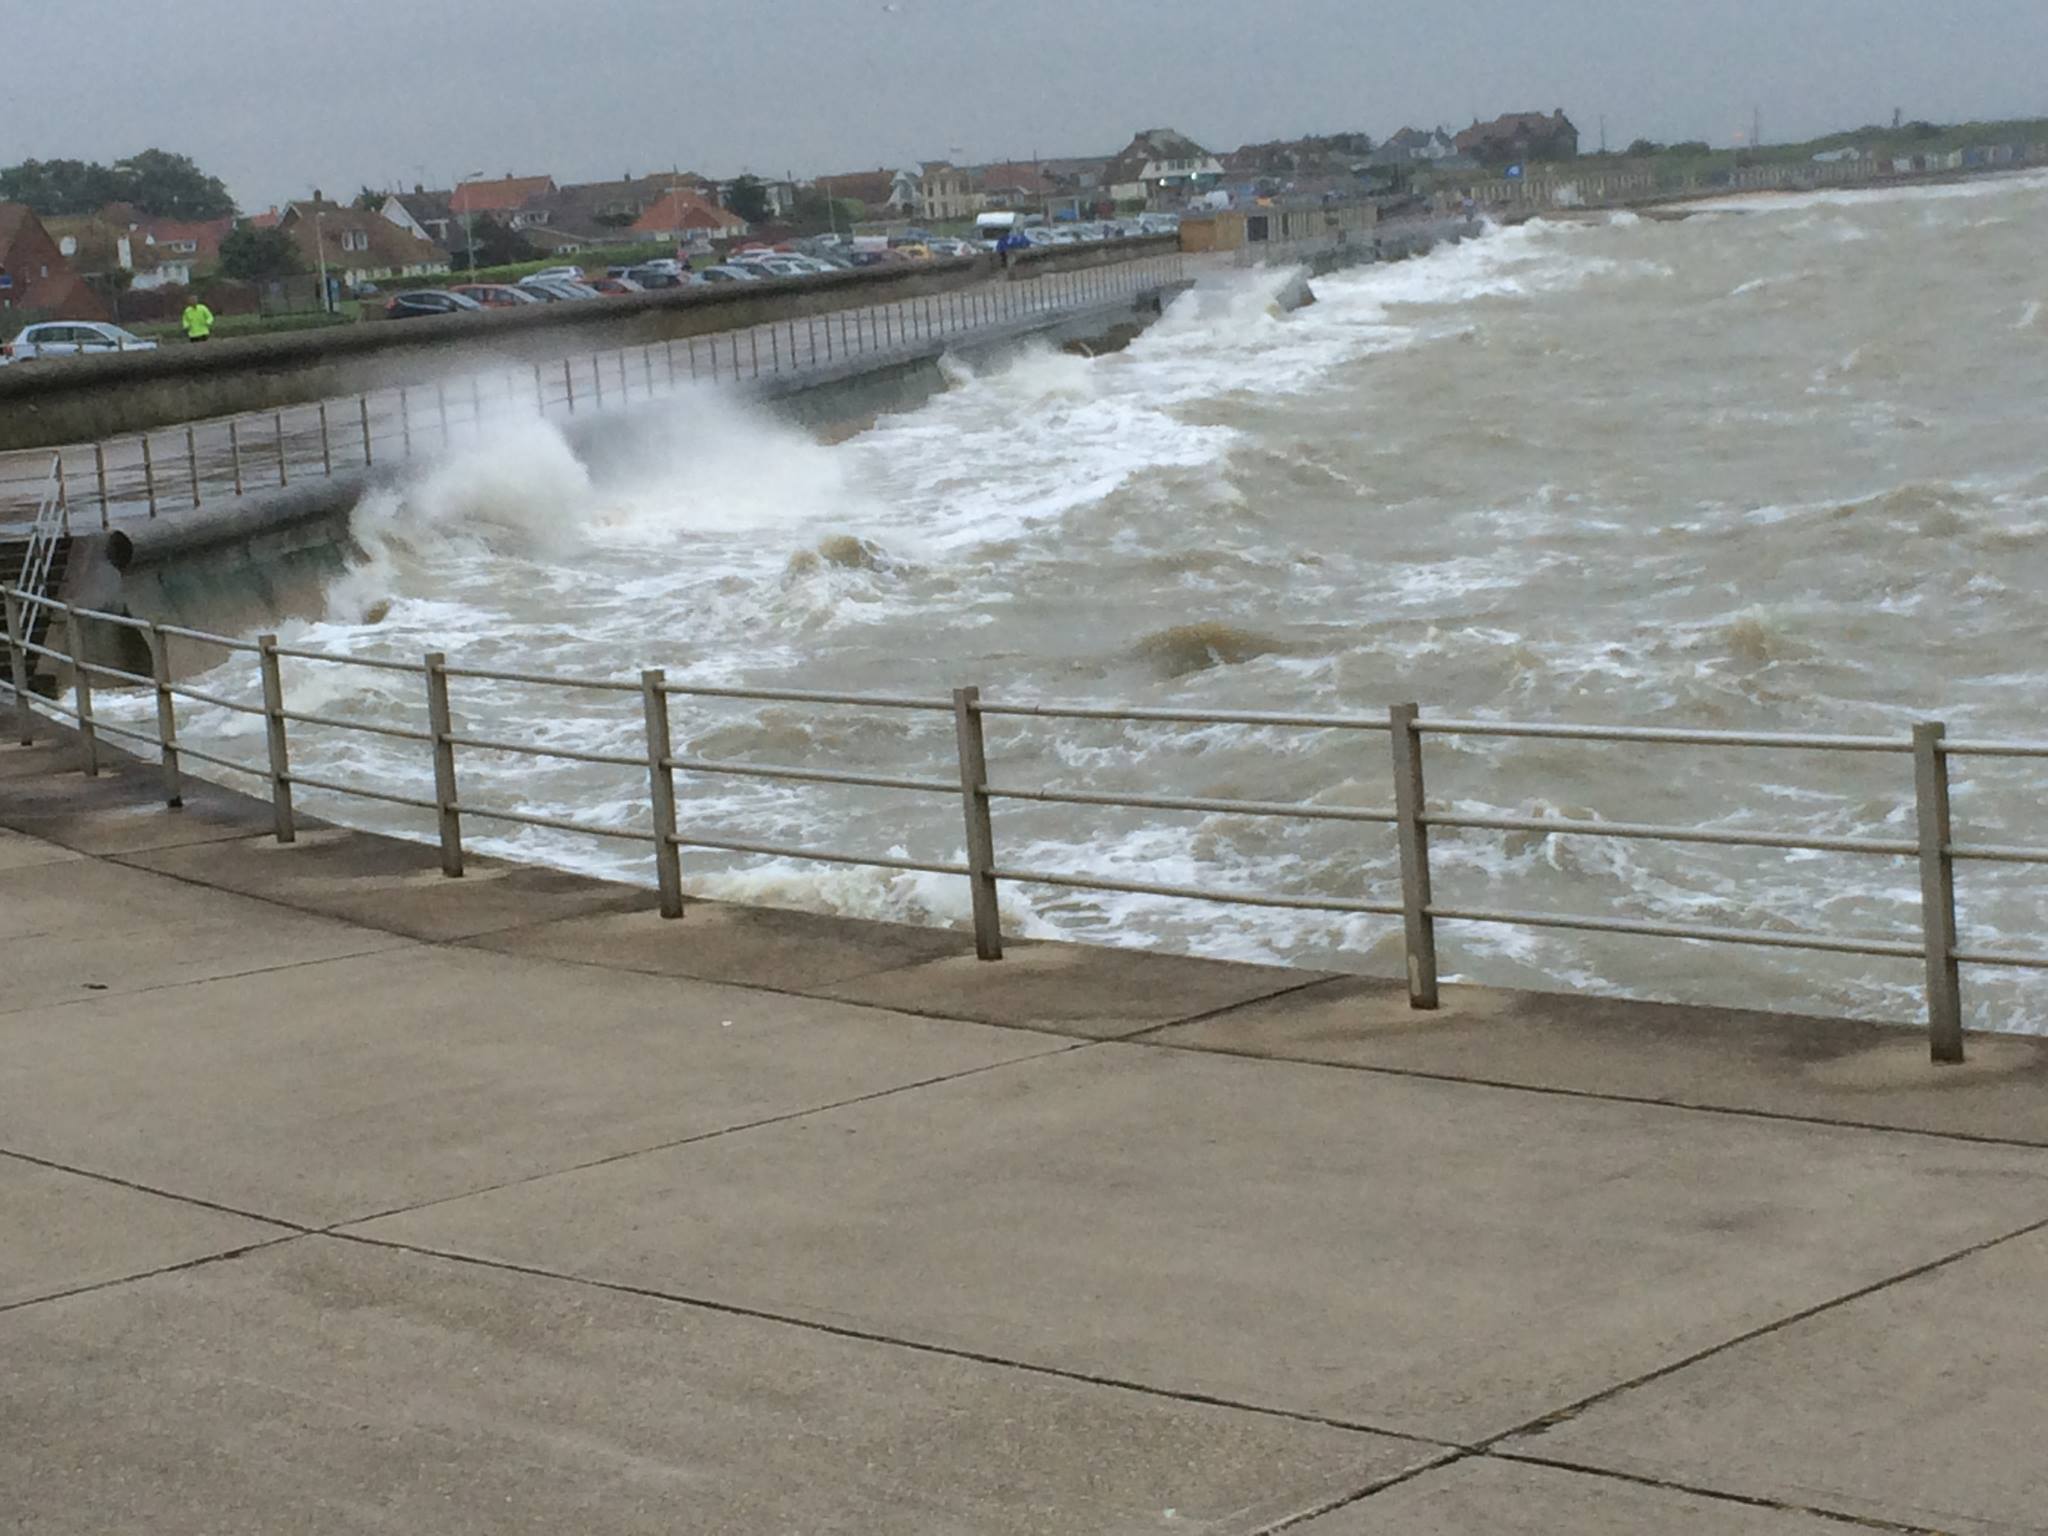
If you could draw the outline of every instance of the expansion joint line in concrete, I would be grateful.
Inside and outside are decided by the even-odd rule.
[[[2048,1148],[2048,1141],[1847,1119],[1733,1105],[1695,1103],[1635,1094],[1565,1087],[1382,1064],[1320,1060],[1208,1044],[1191,1045],[1172,1040],[1145,1038],[1193,1022],[1206,1022],[1210,1015],[1197,1019],[1150,1025],[1129,1035],[1115,1037],[1115,1042],[1162,1050],[1268,1063],[1281,1063],[1369,1075],[1592,1102],[1624,1104],[1660,1110],[1956,1143],[2040,1151]],[[1272,1000],[1264,997],[1218,1010],[1225,1013]],[[1321,986],[1326,978],[1310,982],[1305,986]]]
[[[303,1240],[314,1234],[293,1230],[277,1237],[265,1239],[183,1261],[0,1304],[0,1315],[38,1305],[125,1286],[148,1279],[195,1270],[238,1259],[256,1252]]]
[[[456,1264],[561,1283],[794,1328],[818,1334],[1154,1398],[1379,1437],[1451,1451],[1459,1449],[1416,1434],[1369,1423],[1039,1363],[704,1297],[392,1240],[336,1228],[313,1235]]]
[[[1884,1291],[1940,1271],[1962,1261],[2048,1230],[2048,1216],[1999,1234],[1793,1312],[1625,1380],[1478,1442],[1472,1449],[1489,1452],[1515,1437],[1541,1434],[1627,1392],[1664,1379],[1714,1357]]]

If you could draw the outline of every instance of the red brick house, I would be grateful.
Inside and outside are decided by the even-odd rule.
[[[454,215],[509,214],[520,210],[536,199],[554,195],[558,190],[551,176],[513,177],[509,176],[498,180],[466,182],[458,185],[449,197],[450,210]]]
[[[10,335],[17,324],[42,319],[109,320],[112,315],[103,297],[87,285],[64,256],[38,216],[24,204],[0,203],[0,320]]]
[[[690,242],[740,238],[748,232],[748,223],[737,215],[685,189],[677,188],[659,198],[631,227],[631,233],[642,238]]]
[[[1495,167],[1535,161],[1556,161],[1577,158],[1580,134],[1561,108],[1553,114],[1511,113],[1486,124],[1477,123],[1455,137],[1455,149],[1486,165]]]

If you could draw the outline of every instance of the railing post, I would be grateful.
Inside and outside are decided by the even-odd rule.
[[[280,668],[275,634],[263,634],[258,637],[259,658],[276,840],[280,845],[296,841]]]
[[[159,624],[152,624],[149,630],[152,648],[152,672],[154,677],[163,788],[167,806],[175,808],[182,806],[181,762],[177,745],[175,699],[171,691],[171,677],[167,646],[168,638]]]
[[[646,399],[654,399],[655,391],[655,383],[651,348],[642,347],[641,351]]]
[[[667,920],[683,917],[683,905],[672,760],[673,751],[664,669],[647,669],[641,675],[650,780],[650,812],[655,845],[661,916]]]
[[[92,693],[89,672],[81,657],[82,648],[77,622],[69,605],[60,605],[65,620],[67,653],[74,671],[74,691],[84,762],[83,773],[88,777],[96,777],[98,773],[97,739],[92,716]]]
[[[158,500],[151,445],[148,436],[144,434],[141,441],[148,515],[153,518],[158,514]]]
[[[604,399],[602,375],[600,361],[597,354],[593,354],[591,360],[592,364],[594,408],[602,411]]]
[[[472,414],[472,437],[480,437],[482,433],[483,407],[481,395],[481,375],[473,373],[470,375]]]
[[[333,471],[331,441],[327,405],[324,400],[318,403],[318,419],[320,431],[323,477],[332,477]]]
[[[448,447],[450,440],[450,432],[445,385],[445,381],[437,381],[435,386],[438,421],[444,450]]]
[[[34,714],[29,702],[27,656],[24,646],[30,624],[24,622],[22,606],[11,593],[0,599],[0,606],[4,606],[4,621],[9,650],[11,684],[14,694],[18,742],[23,746],[32,746],[34,742]]]
[[[244,479],[238,426],[238,422],[231,419],[229,423],[229,431],[233,477],[233,488],[235,496],[240,497],[244,492]]]
[[[575,402],[572,365],[570,360],[565,358],[562,365],[565,391],[567,414],[573,416],[575,412]]]
[[[71,533],[71,522],[67,480],[63,455],[61,447],[54,456],[55,489],[62,520],[62,531],[67,538]]]
[[[545,388],[541,364],[537,362],[533,366],[533,378],[536,409],[537,413],[544,416],[546,403],[545,398]]]
[[[989,796],[983,724],[979,709],[978,687],[955,688],[953,697],[976,951],[982,961],[1002,958],[1002,941]]]
[[[274,430],[275,448],[280,479],[280,487],[288,486],[287,450],[281,410],[274,413]]]
[[[1965,1059],[1956,950],[1956,923],[1948,773],[1943,724],[1927,722],[1914,726],[1914,749],[1927,1007],[1931,1057],[1936,1064],[1958,1064]]]
[[[1396,820],[1402,883],[1406,959],[1411,1008],[1429,1010],[1439,1007],[1438,973],[1433,920],[1429,912],[1432,900],[1425,812],[1422,742],[1416,724],[1420,706],[1411,703],[1393,706],[1389,713],[1394,774]]]
[[[425,656],[429,722],[432,739],[435,794],[443,875],[456,878],[464,874],[454,752],[451,736],[453,732],[444,653],[435,652]]]
[[[196,454],[196,436],[194,428],[188,425],[185,431],[188,475],[192,503],[195,508],[202,504],[201,485]]]
[[[359,396],[359,412],[364,465],[367,469],[373,466],[373,442],[366,394]]]
[[[94,444],[95,470],[102,529],[106,529],[110,523],[108,480],[103,442]]]

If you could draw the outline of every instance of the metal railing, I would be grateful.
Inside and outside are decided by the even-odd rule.
[[[17,579],[21,589],[40,596],[46,592],[57,549],[65,526],[63,507],[63,471],[61,455],[53,455]]]
[[[682,850],[691,849],[939,874],[969,881],[976,954],[993,961],[1003,954],[998,888],[1010,882],[1228,904],[1401,918],[1411,1006],[1439,1006],[1438,923],[1486,924],[1922,961],[1931,1058],[1946,1064],[1964,1059],[1960,979],[1962,966],[2048,970],[2048,954],[1970,949],[1958,943],[1955,868],[1959,862],[2048,865],[2048,847],[1959,841],[1952,826],[1948,784],[1953,759],[2048,759],[2048,741],[1951,740],[1940,723],[1918,724],[1909,737],[1771,733],[1424,718],[1415,704],[1394,705],[1384,716],[993,702],[966,686],[945,698],[671,683],[659,668],[630,679],[555,675],[461,666],[434,652],[412,663],[281,645],[270,633],[246,640],[79,608],[18,588],[4,589],[19,740],[32,743],[38,710],[76,722],[88,775],[97,773],[102,733],[156,749],[167,805],[179,805],[186,757],[266,784],[279,843],[295,840],[295,787],[431,812],[445,875],[463,874],[465,819],[480,819],[645,844],[654,858],[663,916],[683,915]],[[1456,814],[1432,805],[1425,792],[1425,742],[1433,736],[1898,757],[1912,762],[1915,837],[1892,839],[1535,816]],[[1531,833],[1555,836],[1830,853],[1912,862],[1919,872],[1920,933],[1883,936],[1766,929],[1479,907],[1437,899],[1429,854],[1433,834]],[[1002,800],[1386,826],[1395,834],[1400,886],[1379,900],[1150,883],[1018,865],[999,856],[990,807]],[[1010,784],[992,772],[983,727],[988,720],[1220,725],[1387,736],[1393,802],[1381,808],[1080,790]],[[678,822],[677,774],[858,787],[960,800],[965,862],[787,845]],[[950,716],[955,750],[951,773],[929,777],[706,759],[677,753],[668,709],[676,696]],[[508,683],[637,699],[642,750],[607,752],[492,738],[456,729],[451,684]],[[473,801],[460,788],[459,752],[523,755],[630,769],[647,775],[646,820],[632,825],[600,823]],[[428,725],[425,731],[287,708],[281,666],[285,659],[405,674],[420,681]],[[304,724],[416,743],[432,773],[431,795],[311,776],[291,766],[289,729]],[[167,639],[195,640],[256,661],[262,703],[254,706],[172,680]],[[246,763],[181,744],[176,726],[181,698],[264,720],[266,760]],[[148,677],[77,657],[84,625],[103,624],[147,635],[153,670]],[[97,719],[92,703],[96,678],[154,690],[155,734]],[[33,696],[23,667],[28,655],[71,667],[72,704]],[[24,614],[39,606],[64,621],[65,648],[31,642]]]
[[[561,418],[673,398],[690,385],[732,385],[830,371],[859,359],[924,350],[947,339],[999,332],[1056,315],[1136,297],[1186,280],[1182,257],[1153,256],[799,317],[707,335],[617,348],[514,368],[492,367],[427,384],[408,385],[261,413],[245,414],[58,451],[57,498],[65,532],[79,521],[109,529],[119,517],[147,518],[446,449],[498,419]],[[0,520],[11,503],[25,508],[42,475],[9,474],[8,459],[0,456]]]

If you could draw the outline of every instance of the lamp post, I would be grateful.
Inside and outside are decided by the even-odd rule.
[[[465,204],[463,215],[468,259],[467,263],[469,275],[473,278],[476,270],[473,213]],[[455,196],[459,197],[463,187],[482,178],[484,173],[478,170],[467,174],[457,184]]]
[[[329,314],[333,312],[324,251],[324,212],[315,210],[316,246],[322,307],[323,312]]]

